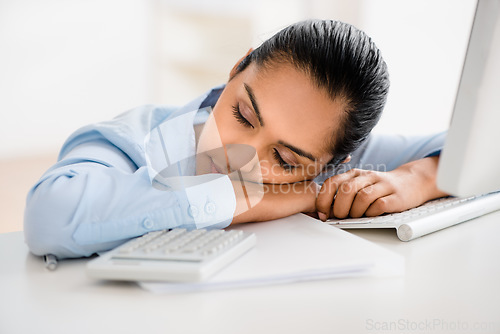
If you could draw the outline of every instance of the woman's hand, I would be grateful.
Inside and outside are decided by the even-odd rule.
[[[235,215],[232,222],[233,224],[237,223],[265,221],[281,218],[300,212],[312,212],[316,210],[316,197],[320,187],[314,181],[306,181],[288,184],[289,183],[279,184],[260,184],[245,182],[243,189],[241,181],[233,181],[233,187],[235,191],[237,205]]]
[[[354,169],[342,174],[335,175],[324,182],[316,200],[316,208],[320,219],[324,221],[330,217],[343,218],[351,217],[355,218],[363,216],[376,216],[386,213],[400,212],[420,205],[429,200],[448,195],[436,188],[436,176],[439,157],[430,157],[408,163],[388,172],[380,172]]]

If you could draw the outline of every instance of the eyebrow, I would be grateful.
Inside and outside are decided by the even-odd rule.
[[[264,124],[263,119],[262,119],[259,107],[252,89],[248,84],[244,83],[244,86],[248,96],[254,109],[256,115],[261,126],[265,125]],[[279,139],[278,143],[289,149],[294,152],[298,155],[306,158],[314,162],[316,161],[316,159],[312,154],[285,142]]]

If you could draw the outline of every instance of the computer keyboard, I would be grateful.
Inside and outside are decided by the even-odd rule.
[[[210,277],[245,253],[255,245],[256,239],[255,234],[237,230],[189,230],[177,228],[178,229],[155,231],[129,241],[91,261],[87,265],[87,272],[90,277],[101,279],[120,280],[133,280],[183,282],[195,282],[202,281]]]
[[[455,225],[500,209],[500,191],[488,194],[463,198],[457,197],[448,197],[435,200],[426,203],[418,207],[399,213],[390,214],[374,217],[368,217],[341,219],[330,219],[325,222],[344,229],[363,228],[395,228],[399,239],[403,241],[408,241],[450,226]]]

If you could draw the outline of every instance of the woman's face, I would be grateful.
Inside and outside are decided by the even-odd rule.
[[[232,157],[237,157],[239,152],[244,155],[243,160],[248,162],[253,157],[251,166],[246,166],[246,172],[260,172],[259,179],[265,183],[289,183],[312,179],[319,174],[325,165],[332,157],[330,150],[331,136],[336,132],[343,106],[341,102],[334,101],[321,89],[314,85],[307,75],[297,70],[291,65],[274,65],[264,69],[251,63],[245,70],[239,73],[230,80],[221,95],[213,111],[213,116],[223,150],[209,155],[212,162],[212,171],[227,173],[227,166],[233,169]]]

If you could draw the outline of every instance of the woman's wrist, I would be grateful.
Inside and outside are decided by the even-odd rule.
[[[315,203],[318,190],[318,185],[312,181],[306,181],[287,184],[263,184],[263,196],[256,204],[239,211],[235,213],[232,224],[251,222],[264,221],[282,218],[288,216],[301,212],[310,212],[315,211]]]
[[[414,161],[400,167],[407,168],[419,183],[418,188],[421,194],[422,198],[422,202],[424,202],[449,195],[437,188],[437,175],[439,160],[439,155],[434,157],[429,157]]]

